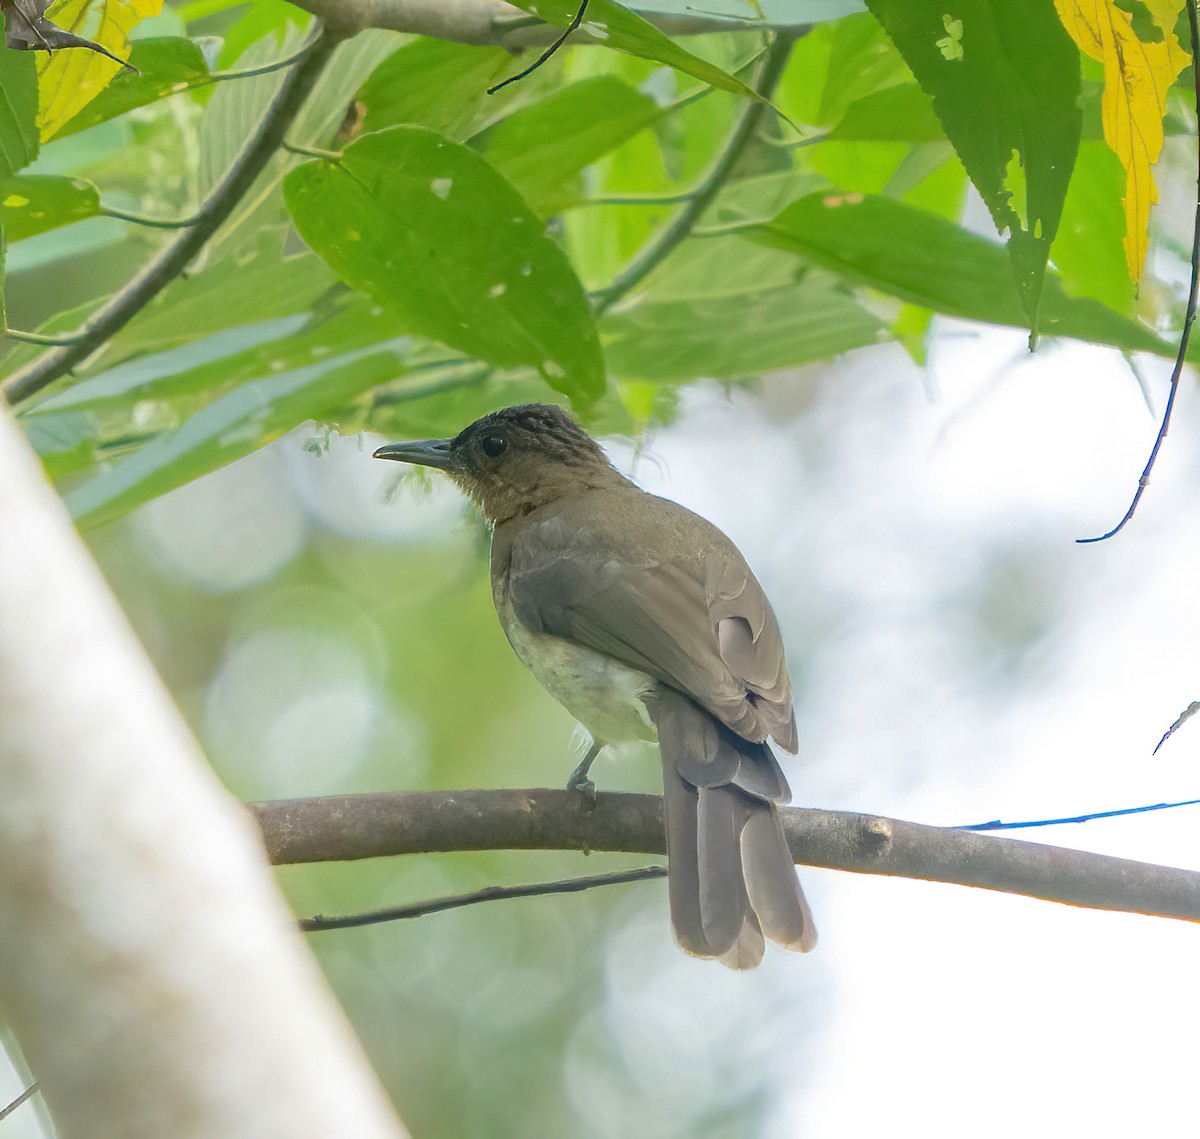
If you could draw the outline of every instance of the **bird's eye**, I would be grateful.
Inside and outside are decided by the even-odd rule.
[[[496,458],[503,454],[507,448],[507,442],[503,436],[496,434],[484,436],[481,442],[482,449],[489,457]]]

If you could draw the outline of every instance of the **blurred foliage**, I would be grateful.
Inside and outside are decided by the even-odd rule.
[[[327,450],[331,432],[446,436],[497,405],[567,397],[596,432],[634,434],[675,415],[681,387],[707,377],[734,386],[893,340],[922,362],[940,317],[1005,325],[1169,357],[1180,313],[1181,239],[1128,195],[1129,157],[1104,143],[1124,113],[1148,136],[1194,132],[1177,43],[1148,79],[1160,102],[1115,108],[1115,49],[1084,60],[1047,0],[941,6],[919,1],[771,0],[755,6],[766,23],[806,24],[760,126],[736,155],[709,208],[629,294],[600,316],[590,301],[661,236],[732,145],[768,38],[737,3],[717,6],[744,21],[721,33],[675,42],[616,0],[591,0],[585,28],[594,45],[562,51],[521,81],[487,93],[535,57],[375,31],[343,43],[273,160],[201,256],[105,345],[17,413],[81,526],[95,527],[141,508],[128,525],[91,536],[139,631],[229,785],[245,799],[359,790],[557,782],[566,772],[570,721],[511,660],[490,608],[480,527],[453,530],[454,508],[430,507],[435,531],[407,530],[377,501],[350,526],[346,501],[301,509],[283,485],[268,443],[315,420],[314,451]],[[765,1050],[785,1011],[767,990],[713,979],[705,1003],[679,997],[658,885],[608,894],[490,906],[395,927],[322,934],[313,943],[417,1137],[753,1135],[777,1072]],[[69,333],[133,273],[173,223],[187,224],[238,152],[282,81],[268,65],[296,53],[311,29],[308,15],[281,0],[181,2],[138,24],[158,4],[70,1],[55,8],[87,35],[112,10],[112,48],[137,66],[135,75],[90,53],[58,54],[38,71],[29,55],[0,49],[0,220],[8,247],[0,283],[11,327]],[[332,913],[590,868],[579,855],[498,853],[286,870],[280,875],[298,911]],[[977,604],[1005,662],[1038,635],[1008,618],[1016,568]],[[1139,27],[1110,5],[1125,37],[1173,35],[1166,0]],[[620,774],[625,786],[657,787],[656,761],[644,755]],[[5,339],[0,379],[43,349]],[[538,0],[537,13],[560,27],[574,16],[575,0]],[[684,0],[657,0],[653,10],[695,14]],[[1162,237],[1135,293],[1145,246]]]
[[[477,409],[561,392],[592,422],[628,432],[670,413],[670,387],[706,376],[735,383],[896,338],[920,361],[935,315],[998,323],[1168,356],[1178,289],[1170,242],[1138,295],[1122,249],[1138,238],[1118,156],[1094,139],[1113,133],[1112,60],[1083,58],[1047,0],[963,9],[951,30],[931,3],[782,0],[763,9],[764,19],[814,21],[796,44],[763,124],[739,153],[705,217],[655,262],[647,280],[598,319],[589,312],[588,291],[604,290],[675,216],[733,140],[765,39],[753,26],[676,43],[617,3],[589,7],[585,30],[599,48],[564,50],[520,82],[487,92],[530,62],[501,51],[370,31],[342,45],[287,137],[306,154],[280,152],[197,262],[56,388],[19,409],[54,476],[87,480],[70,497],[80,523],[93,526],[316,419],[347,430],[454,432],[461,424],[464,386]],[[281,81],[269,64],[296,52],[312,21],[289,3],[178,5],[137,24],[156,4],[106,1],[115,36],[131,26],[136,75],[88,52],[62,53],[42,69],[40,108],[26,55],[3,51],[5,107],[0,117],[0,208],[9,246],[8,321],[52,335],[73,329],[162,237],[156,225],[188,220],[236,154]],[[1119,10],[1125,37],[1144,34],[1177,72],[1183,58],[1165,8],[1137,27]],[[1163,63],[1152,81],[1173,112],[1155,130],[1191,130],[1187,104],[1167,89]],[[1008,244],[1008,259],[970,211],[968,176]],[[0,375],[13,373],[40,350],[8,341]],[[100,18],[100,3],[59,8],[85,33]],[[576,9],[566,1],[538,8],[550,23],[566,24]],[[86,69],[87,84],[68,84],[69,67]],[[1148,132],[1148,111],[1126,108]]]

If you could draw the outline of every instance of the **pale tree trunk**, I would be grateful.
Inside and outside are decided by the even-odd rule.
[[[14,422],[0,409],[0,1013],[11,1025],[45,1093],[63,1139],[312,1139],[397,1137],[404,1134],[274,886],[252,820],[216,781]]]

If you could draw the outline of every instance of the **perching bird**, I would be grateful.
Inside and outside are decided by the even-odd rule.
[[[593,792],[586,770],[603,745],[657,738],[662,756],[671,913],[675,936],[685,952],[750,969],[763,958],[764,936],[790,949],[807,951],[816,944],[816,932],[784,838],[775,804],[791,800],[787,783],[766,741],[770,737],[791,753],[797,746],[791,687],[779,627],[764,592],[733,542],[712,524],[673,502],[645,493],[614,468],[597,443],[556,406],[533,404],[499,410],[472,423],[453,439],[390,443],[374,456],[445,470],[492,521],[491,576],[494,602],[506,636],[523,664],[588,729],[594,743],[568,785]]]

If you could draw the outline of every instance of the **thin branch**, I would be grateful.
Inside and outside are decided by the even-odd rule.
[[[66,373],[110,339],[186,268],[239,202],[272,157],[339,42],[339,36],[321,29],[310,42],[308,51],[284,79],[276,95],[228,171],[201,206],[197,222],[164,245],[143,269],[80,327],[77,341],[49,350],[12,375],[3,385],[3,394],[11,406],[23,402]]]
[[[1191,258],[1191,270],[1188,300],[1178,352],[1170,381],[1170,390],[1159,429],[1148,460],[1139,479],[1133,498],[1125,514],[1113,528],[1099,536],[1075,540],[1079,544],[1088,544],[1106,540],[1119,533],[1132,518],[1148,485],[1150,475],[1168,431],[1187,351],[1192,325],[1196,316],[1198,293],[1200,289],[1200,145],[1197,147],[1197,192]],[[1200,126],[1200,25],[1198,21],[1196,0],[1186,0],[1190,32],[1196,117]]]
[[[1171,736],[1186,722],[1200,711],[1200,701],[1194,701],[1189,704],[1164,733],[1151,754],[1155,756]]]
[[[487,89],[487,95],[494,95],[502,89],[527,77],[543,65],[564,45],[567,40],[579,27],[587,10],[588,0],[581,0],[573,18],[560,36],[530,65],[514,75]]]
[[[761,98],[746,103],[722,149],[701,181],[681,209],[647,244],[634,259],[608,286],[593,295],[593,307],[598,316],[639,285],[691,232],[694,226],[714,200],[754,136],[767,108],[769,100],[781,78],[796,37],[791,34],[779,33],[766,55],[754,88]]]
[[[10,1115],[38,1091],[38,1084],[35,1082],[24,1091],[14,1100],[7,1105],[0,1109],[0,1121],[2,1121]]]
[[[1084,823],[1100,819],[1126,816],[1190,806],[1200,805],[1200,799],[1182,801],[1168,802],[1129,808],[1125,808],[1096,812],[1074,816],[1011,822],[996,820],[981,823],[961,825],[954,829],[977,832],[1036,828],[1059,825]]]
[[[402,854],[499,849],[546,849],[663,854],[665,849],[661,799],[648,795],[600,793],[590,810],[578,794],[561,790],[513,789],[351,795],[252,804],[271,862],[278,864],[337,861]],[[793,855],[798,863],[854,872],[954,883],[1080,906],[1200,922],[1200,873],[1097,854],[868,815],[788,807],[780,812]]]
[[[648,866],[618,872],[517,886],[490,886],[474,892],[435,899],[402,907],[374,911],[337,918],[317,917],[299,920],[302,932],[320,932],[414,918],[485,902],[557,894],[576,893],[595,888],[667,877],[667,868],[662,866]]]

